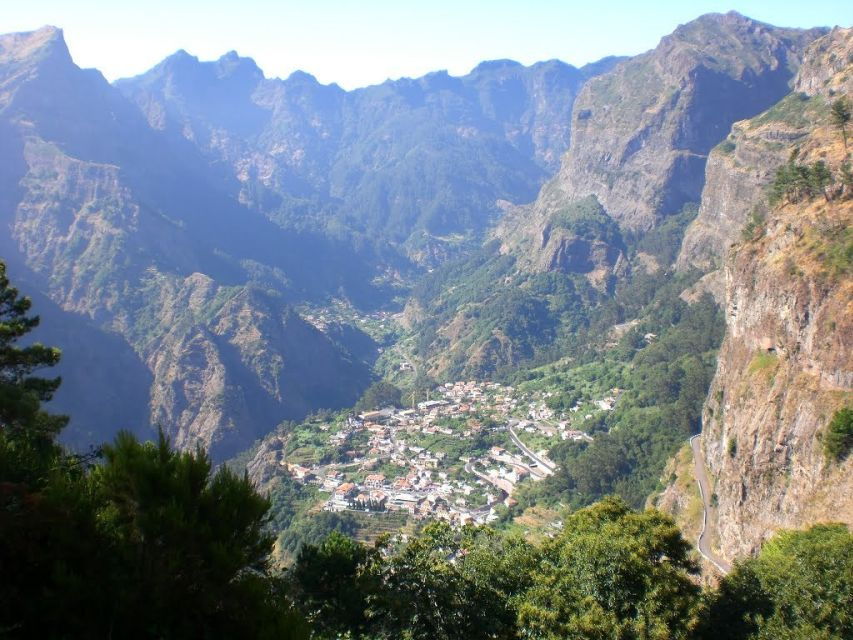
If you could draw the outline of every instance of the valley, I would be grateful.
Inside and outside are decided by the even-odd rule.
[[[553,59],[527,65],[504,59],[482,62],[461,76],[438,71],[348,91],[301,71],[276,79],[234,50],[207,62],[181,49],[142,74],[109,82],[98,70],[78,67],[57,27],[0,35],[0,263],[42,320],[29,323],[16,318],[30,309],[7,287],[0,334],[0,460],[0,525],[19,528],[0,558],[32,565],[42,549],[66,549],[38,523],[75,521],[74,546],[109,539],[117,582],[142,584],[121,606],[168,610],[167,584],[194,555],[241,556],[219,572],[222,601],[195,603],[211,619],[246,600],[314,637],[436,638],[594,637],[713,638],[719,624],[732,638],[813,637],[811,621],[784,622],[755,592],[795,600],[777,573],[817,583],[850,561],[849,527],[853,526],[853,188],[853,28],[778,28],[734,12],[704,15],[679,26],[644,54],[609,57],[578,67]],[[67,579],[60,556],[48,571],[59,601],[91,579]],[[132,545],[176,552],[152,569]],[[842,558],[829,570],[812,537]],[[31,376],[52,366],[62,384]],[[214,580],[200,560],[192,581]],[[803,577],[799,572],[784,562],[805,557]],[[18,442],[18,421],[35,433]],[[853,627],[826,614],[835,631]],[[626,591],[601,597],[603,583]],[[147,499],[155,516],[137,516]]]

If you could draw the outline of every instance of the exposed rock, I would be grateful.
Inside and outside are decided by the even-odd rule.
[[[692,267],[707,271],[720,267],[730,245],[738,239],[741,230],[751,215],[767,215],[766,190],[777,170],[787,159],[792,150],[811,130],[815,122],[825,116],[827,105],[835,93],[844,90],[840,85],[843,74],[829,72],[849,65],[853,52],[853,29],[835,28],[830,34],[817,40],[807,49],[802,66],[794,83],[794,92],[777,105],[759,117],[735,124],[726,140],[713,150],[709,158],[699,214],[687,230],[677,262],[677,267],[682,270]]]
[[[835,410],[853,403],[853,278],[849,263],[849,232],[853,217],[853,201],[838,197],[828,202],[819,196],[815,201],[786,204],[768,211],[766,220],[750,237],[737,243],[724,263],[727,332],[719,355],[717,372],[704,410],[703,439],[708,466],[716,479],[715,492],[719,505],[720,553],[729,560],[756,551],[764,540],[781,528],[801,528],[820,521],[841,521],[853,526],[853,457],[840,463],[827,460],[820,440]],[[797,139],[800,162],[807,163],[821,159],[837,172],[845,155],[838,131],[822,117]],[[828,84],[850,91],[853,77],[848,68]],[[849,30],[837,30],[826,37],[832,42],[849,42]],[[832,54],[820,40],[812,49],[818,57]],[[744,131],[756,123],[741,123]],[[803,69],[815,67],[811,61]]]
[[[537,268],[560,268],[567,260],[549,260],[557,247],[545,245],[537,248],[532,245],[542,237],[553,214],[584,198],[595,197],[623,231],[644,232],[655,226],[664,217],[678,212],[685,204],[701,199],[707,153],[725,137],[734,121],[759,113],[785,95],[805,47],[825,31],[782,29],[759,23],[732,12],[724,15],[710,14],[682,26],[661,41],[656,49],[616,65],[613,70],[587,82],[575,102],[571,145],[556,176],[544,186],[534,204],[516,209],[504,218],[496,233],[503,243],[502,250],[524,256],[544,249],[545,257],[528,261]],[[618,261],[610,259],[599,265],[613,275]],[[587,246],[577,245],[583,254]]]

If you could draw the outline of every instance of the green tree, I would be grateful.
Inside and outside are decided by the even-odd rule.
[[[322,637],[340,637],[349,632],[361,636],[373,627],[367,616],[368,599],[376,593],[376,582],[369,571],[372,565],[379,561],[378,550],[369,548],[334,530],[329,536],[318,545],[308,544],[303,546],[290,573],[296,598],[303,612],[313,625],[314,632]]]
[[[401,406],[401,390],[394,385],[384,381],[378,381],[367,388],[355,407],[356,411],[372,410],[390,406],[395,407]]]
[[[111,599],[112,628],[122,635],[133,635],[134,629],[143,628],[154,636],[176,638],[224,636],[267,637],[274,631],[285,632],[293,620],[269,574],[268,561],[274,539],[264,529],[269,502],[257,493],[246,475],[240,477],[224,466],[213,474],[210,460],[202,450],[185,454],[172,449],[161,431],[158,443],[140,443],[132,434],[121,432],[114,444],[104,447],[105,463],[94,470],[91,480],[102,505],[97,518],[121,579]]]
[[[59,379],[41,379],[32,374],[39,368],[57,363],[59,351],[40,345],[20,347],[16,343],[38,324],[38,318],[28,315],[31,303],[11,287],[0,262],[0,635],[7,637],[158,637],[181,638],[220,637],[307,638],[303,619],[288,606],[280,582],[271,575],[267,565],[272,539],[264,532],[268,502],[256,493],[247,477],[237,477],[225,467],[214,474],[206,454],[175,453],[161,432],[159,442],[142,444],[128,433],[119,434],[114,445],[103,448],[104,463],[94,468],[92,459],[65,453],[54,441],[67,418],[48,414],[40,406],[58,389]]]
[[[843,163],[840,170],[842,187],[844,196],[849,198],[853,193],[853,170],[849,161]]]
[[[674,639],[687,638],[699,607],[699,590],[690,577],[699,571],[688,555],[690,548],[671,519],[657,511],[633,512],[618,498],[606,498],[597,504],[574,513],[566,520],[563,532],[543,547],[544,560],[533,576],[533,585],[523,597],[519,609],[519,623],[528,638],[556,639],[561,638],[617,638]]]
[[[835,412],[827,427],[824,437],[824,450],[827,458],[834,461],[843,460],[853,448],[853,408],[844,408]]]
[[[384,639],[439,640],[503,638],[515,637],[514,615],[507,615],[509,605],[502,589],[512,584],[505,564],[503,569],[489,562],[479,553],[469,566],[466,558],[476,541],[473,532],[463,535],[453,531],[446,522],[433,522],[426,526],[421,535],[406,544],[386,561],[375,565],[374,572],[379,581],[379,590],[371,600],[371,615],[379,624],[378,635]]]
[[[39,317],[30,315],[31,299],[20,296],[18,290],[11,285],[6,273],[6,265],[0,260],[0,479],[8,480],[32,479],[45,473],[58,453],[53,440],[67,423],[67,417],[50,414],[42,409],[41,404],[50,400],[62,381],[58,378],[47,379],[32,374],[39,369],[56,365],[60,357],[60,350],[37,343],[22,347],[18,342],[39,324]]]
[[[851,119],[851,105],[849,100],[844,95],[832,103],[830,111],[830,116],[832,124],[841,131],[845,152],[847,151],[847,134],[846,129]]]
[[[765,545],[757,557],[748,559],[736,566],[734,571],[723,580],[718,590],[711,594],[707,613],[699,629],[698,638],[727,638],[733,640],[800,640],[813,639],[836,640],[853,637],[853,537],[843,524],[817,525],[806,531],[791,531],[779,533]]]
[[[828,200],[829,198],[826,191],[826,187],[833,183],[833,178],[832,174],[823,160],[819,160],[810,167],[810,175],[811,187],[815,195],[823,195]]]

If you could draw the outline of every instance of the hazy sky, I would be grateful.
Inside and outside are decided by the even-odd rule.
[[[242,0],[238,2],[207,0],[0,0],[0,33],[31,30],[47,23],[62,27],[74,60],[81,66],[99,68],[110,80],[143,72],[180,47],[204,60],[216,58],[230,49],[254,58],[267,75],[284,77],[297,68],[309,72],[325,83],[335,82],[348,89],[402,76],[416,76],[443,68],[455,75],[466,73],[481,60],[510,57],[526,64],[555,57],[579,66],[609,54],[635,54],[656,46],[659,39],[678,25],[707,12],[734,9],[753,18],[783,26],[853,25],[853,0],[730,0],[723,2],[696,0],[561,0],[435,0],[416,2],[401,0]]]

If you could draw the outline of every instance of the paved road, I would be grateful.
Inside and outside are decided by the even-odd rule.
[[[518,437],[512,428],[513,427],[509,427],[510,436],[512,440],[521,450],[526,456],[535,462],[541,467],[551,473],[555,473],[555,466],[538,456],[527,447]]]
[[[704,460],[701,449],[701,435],[694,435],[690,440],[694,461],[694,471],[703,504],[703,519],[702,528],[697,543],[698,550],[702,556],[716,567],[724,576],[731,571],[731,565],[719,556],[711,549],[710,542],[717,519],[716,509],[711,503],[712,490],[705,467]]]

